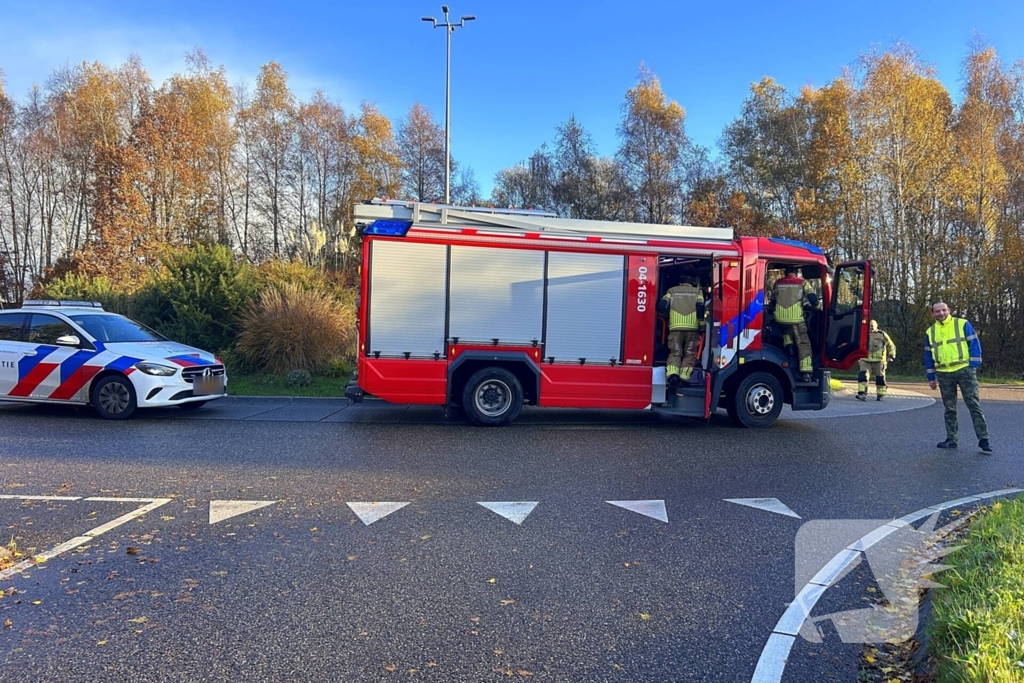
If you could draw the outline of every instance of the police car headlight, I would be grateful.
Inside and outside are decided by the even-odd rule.
[[[165,366],[159,364],[147,362],[140,362],[135,364],[135,368],[148,375],[157,376],[172,376],[177,372],[176,368]]]

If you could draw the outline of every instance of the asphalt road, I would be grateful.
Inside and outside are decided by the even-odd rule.
[[[965,410],[960,451],[951,454],[934,448],[943,435],[941,406],[910,394],[867,405],[839,395],[825,413],[787,416],[770,430],[740,430],[718,415],[706,424],[640,413],[530,410],[511,428],[481,429],[432,409],[318,401],[227,399],[194,414],[164,410],[121,423],[104,422],[75,409],[0,406],[0,540],[37,554],[78,538],[75,548],[0,581],[0,680],[79,681],[420,681],[750,681],[769,635],[795,594],[795,534],[810,519],[889,519],[960,496],[1024,485],[1024,429],[1015,389],[984,399],[996,454],[977,453]],[[797,638],[784,681],[856,680],[861,646],[841,644],[834,634],[819,645]],[[862,604],[862,575],[818,604],[832,611]],[[537,503],[519,525],[482,506],[480,502]],[[211,502],[222,512],[230,501],[263,501],[265,506],[210,524]],[[725,501],[776,497],[800,519]],[[665,522],[605,501],[663,501]],[[355,510],[384,510],[384,502],[408,504],[367,525],[349,503],[376,503]],[[132,512],[147,504],[158,506],[137,518]]]

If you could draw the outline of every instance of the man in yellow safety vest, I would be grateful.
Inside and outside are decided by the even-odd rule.
[[[925,332],[924,359],[929,386],[933,390],[939,387],[945,411],[946,440],[936,445],[943,449],[954,449],[958,447],[957,392],[958,387],[969,410],[981,452],[991,454],[986,420],[980,406],[978,381],[976,371],[982,360],[980,341],[969,321],[952,316],[946,303],[938,302],[933,305],[932,312],[936,322]]]
[[[868,386],[868,372],[872,373],[875,377],[876,391],[876,401],[882,401],[887,392],[887,385],[885,379],[885,374],[887,363],[893,361],[896,355],[896,346],[887,333],[879,328],[877,321],[871,319],[868,341],[868,356],[860,361],[858,380],[858,392],[855,398],[866,402]]]

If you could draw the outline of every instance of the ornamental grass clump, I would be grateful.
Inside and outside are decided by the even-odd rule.
[[[327,292],[306,290],[295,284],[289,283],[279,287],[268,287],[261,293],[259,301],[249,306],[241,316],[241,331],[237,344],[238,351],[252,367],[265,372],[281,375],[297,369],[319,374],[327,370],[336,359],[351,355],[356,327],[355,315],[352,306],[337,301]]]

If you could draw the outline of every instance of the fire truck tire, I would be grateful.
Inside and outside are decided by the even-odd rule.
[[[782,387],[778,380],[769,372],[754,372],[739,382],[727,407],[728,414],[736,423],[748,428],[758,428],[770,426],[781,415],[784,399]]]
[[[461,404],[466,414],[472,422],[484,426],[500,426],[511,422],[521,413],[523,402],[523,392],[521,384],[513,374],[501,368],[491,367],[479,370],[470,377],[463,390]]]
[[[102,418],[117,420],[127,419],[136,411],[137,401],[133,383],[127,378],[120,375],[107,375],[94,384],[91,391],[91,405]]]

